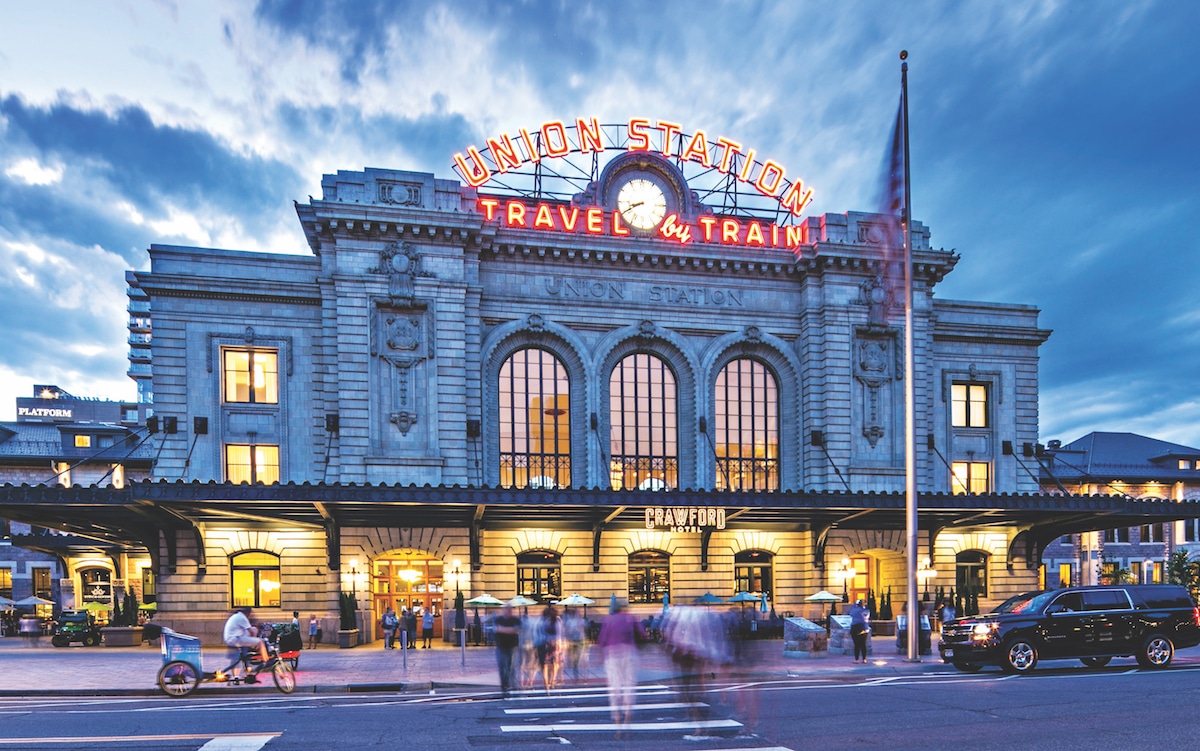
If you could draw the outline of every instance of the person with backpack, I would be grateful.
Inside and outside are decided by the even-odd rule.
[[[389,606],[386,611],[381,620],[381,627],[383,632],[385,649],[394,649],[394,641],[399,622],[393,608]]]

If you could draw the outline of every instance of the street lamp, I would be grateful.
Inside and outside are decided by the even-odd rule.
[[[924,587],[922,599],[925,603],[930,601],[929,580],[937,576],[936,569],[932,568],[930,557],[925,557],[922,561],[917,573],[918,578],[922,580]]]
[[[1154,564],[1153,560],[1147,558],[1143,563],[1143,572],[1142,577],[1143,579],[1142,584],[1148,584],[1153,582],[1153,568]]]
[[[851,562],[849,558],[842,558],[842,568],[840,575],[843,580],[843,588],[842,599],[843,603],[849,603],[848,588],[848,582],[856,576],[856,570],[850,566]]]

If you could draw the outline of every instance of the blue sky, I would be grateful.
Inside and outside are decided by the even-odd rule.
[[[817,191],[809,214],[872,209],[899,88],[898,50],[909,49],[914,217],[931,228],[934,247],[955,248],[962,260],[937,291],[945,298],[1033,304],[1054,334],[1041,351],[1041,438],[1071,440],[1093,430],[1129,431],[1200,447],[1200,146],[1200,4],[1185,2],[675,2],[399,2],[395,0],[224,2],[56,2],[0,4],[0,265],[0,419],[13,419],[15,397],[30,395],[33,383],[55,383],[78,395],[128,399],[124,270],[145,268],[151,242],[307,253],[291,202],[319,194],[321,174],[367,166],[425,170],[450,178],[452,154],[497,133],[583,115],[614,123],[642,115],[728,135],[781,162]]]

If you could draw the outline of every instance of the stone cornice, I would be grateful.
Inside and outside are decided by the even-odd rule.
[[[139,275],[139,287],[153,297],[166,297],[229,300],[272,303],[287,303],[307,305],[321,305],[321,296],[317,283],[288,283],[275,281],[237,280],[238,287],[231,290],[231,281],[227,278],[180,276],[164,274]]]
[[[939,323],[934,328],[932,335],[934,341],[963,343],[982,342],[1023,345],[1041,345],[1051,336],[1053,330],[1008,326],[1001,326],[985,324],[952,324],[948,325]]]

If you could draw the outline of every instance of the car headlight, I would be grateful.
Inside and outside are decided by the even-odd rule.
[[[985,640],[991,637],[998,628],[998,624],[993,622],[982,622],[977,624],[973,627],[972,634],[974,639],[979,640]]]

